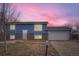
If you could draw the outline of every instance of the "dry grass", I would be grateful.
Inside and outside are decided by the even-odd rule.
[[[5,55],[14,56],[44,56],[45,54],[46,46],[43,42],[45,41],[39,41],[41,40],[37,41],[39,40],[33,41],[34,40],[30,41],[18,41],[14,44],[10,44],[6,45],[8,46],[7,54]],[[48,49],[48,56],[54,55],[58,55],[58,54],[54,48],[49,44]],[[0,50],[1,50],[1,49],[0,48]],[[1,53],[2,53],[2,52],[1,51]]]
[[[0,55],[1,57],[4,53],[4,46],[2,45],[0,45]]]

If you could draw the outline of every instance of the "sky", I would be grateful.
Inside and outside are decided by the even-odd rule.
[[[68,24],[75,25],[73,24],[78,24],[79,22],[79,4],[75,3],[69,3],[71,4],[65,3],[16,3],[18,4],[13,4],[13,5],[17,11],[19,11],[21,14],[19,20],[23,22],[34,21],[47,21],[48,22],[48,26],[62,26]]]

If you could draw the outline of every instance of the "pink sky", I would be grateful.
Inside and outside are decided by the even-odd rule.
[[[73,24],[78,21],[79,17],[75,16],[77,17],[72,17],[66,16],[67,14],[71,12],[71,10],[67,10],[67,8],[65,9],[62,7],[60,6],[62,5],[58,6],[50,4],[12,4],[16,7],[17,11],[20,11],[21,13],[20,17],[20,21],[24,22],[33,21],[48,21],[48,25],[51,26],[61,26],[67,24]],[[76,19],[78,20],[73,20]],[[74,23],[74,21],[75,21],[75,22]]]

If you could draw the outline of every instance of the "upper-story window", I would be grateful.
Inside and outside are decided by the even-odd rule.
[[[15,25],[13,24],[11,25],[10,26],[10,30],[15,30]]]
[[[34,31],[42,31],[42,25],[40,24],[35,24],[34,27]]]

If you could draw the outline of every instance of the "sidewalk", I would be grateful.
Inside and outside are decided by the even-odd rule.
[[[15,44],[17,42],[15,41],[6,41],[7,44],[11,43],[9,44]],[[5,41],[1,41],[0,44],[5,44]]]

